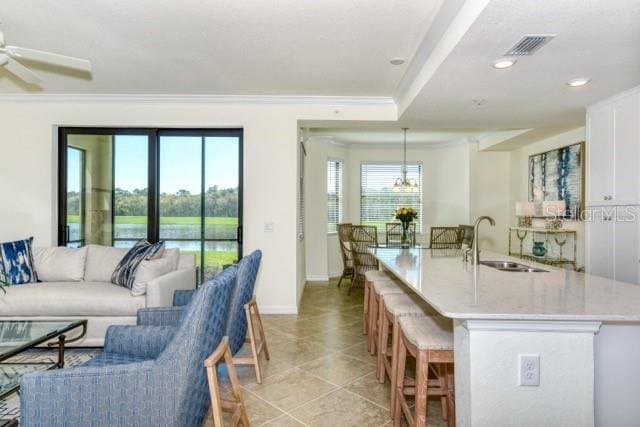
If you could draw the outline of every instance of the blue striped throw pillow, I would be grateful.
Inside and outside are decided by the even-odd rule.
[[[31,283],[39,281],[34,266],[32,247],[33,237],[13,242],[0,243],[0,281],[9,285],[17,285]]]
[[[164,247],[164,241],[160,241],[156,243],[152,244],[145,240],[140,240],[130,249],[117,266],[112,275],[111,280],[112,283],[132,289],[135,279],[135,272],[142,261],[150,259]]]

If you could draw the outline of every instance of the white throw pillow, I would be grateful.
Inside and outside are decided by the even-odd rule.
[[[87,258],[87,248],[49,247],[51,248],[34,248],[33,252],[35,269],[37,273],[39,280],[45,282],[60,282],[81,281],[84,279],[86,258]]]
[[[131,296],[137,296],[143,295],[146,293],[147,283],[152,280],[175,270],[172,259],[165,257],[161,258],[142,261],[138,266],[135,273],[135,277],[133,286],[131,290]]]
[[[119,263],[129,250],[128,248],[119,248],[97,245],[89,245],[88,248],[85,270],[85,281],[100,282],[111,282],[112,274]]]
[[[173,270],[177,270],[178,268],[179,263],[180,259],[180,252],[178,248],[166,248],[163,254],[162,259],[170,259]]]

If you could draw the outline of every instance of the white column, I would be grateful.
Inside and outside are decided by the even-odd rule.
[[[600,322],[548,321],[456,320],[454,333],[455,345],[455,385],[457,426],[466,426],[579,426],[588,427],[594,425],[594,335],[600,328]],[[540,386],[519,386],[520,369],[519,364],[519,355],[538,355],[540,363]]]

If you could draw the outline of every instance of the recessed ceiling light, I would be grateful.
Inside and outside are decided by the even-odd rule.
[[[391,58],[389,62],[393,65],[401,65],[405,63],[405,59],[403,58]]]
[[[492,66],[497,69],[505,69],[511,67],[516,64],[517,60],[512,58],[502,58],[492,62]]]
[[[575,78],[570,80],[566,82],[567,86],[572,87],[581,87],[586,85],[592,80],[589,78],[584,77],[580,78]]]

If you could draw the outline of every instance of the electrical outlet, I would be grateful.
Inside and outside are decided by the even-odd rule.
[[[540,386],[540,358],[538,354],[521,354],[519,357],[519,386]]]
[[[264,225],[264,232],[274,232],[274,223],[272,222],[265,222]]]

